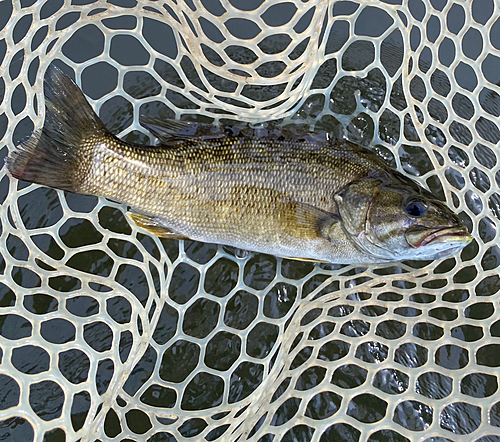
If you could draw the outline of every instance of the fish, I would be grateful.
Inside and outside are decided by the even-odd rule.
[[[473,239],[459,217],[433,195],[402,174],[392,169],[371,151],[344,139],[331,140],[310,134],[253,136],[244,132],[236,133],[207,124],[196,124],[180,121],[147,119],[141,124],[160,140],[158,145],[140,145],[121,140],[109,132],[91,107],[80,88],[52,63],[47,69],[44,80],[45,118],[43,126],[9,153],[6,162],[8,171],[15,178],[70,192],[107,198],[128,206],[128,217],[140,227],[160,237],[215,243],[286,258],[340,264],[360,264],[443,259],[463,249]]]

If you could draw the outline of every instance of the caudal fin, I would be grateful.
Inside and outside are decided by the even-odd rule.
[[[104,126],[92,109],[82,92],[75,83],[52,63],[46,71],[44,83],[45,109],[45,121],[42,129],[34,132],[28,140],[17,146],[16,150],[10,152],[6,162],[9,172],[16,178],[60,189],[77,192],[86,175],[94,146],[107,132]]]

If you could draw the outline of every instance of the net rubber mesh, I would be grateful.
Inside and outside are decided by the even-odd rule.
[[[107,200],[74,195],[9,178],[4,167],[0,170],[0,441],[132,441],[165,442],[190,440],[257,441],[433,441],[500,442],[500,280],[499,276],[500,168],[498,117],[500,113],[500,9],[494,0],[452,1],[340,1],[184,0],[158,1],[18,0],[0,2],[0,145],[2,158],[44,121],[42,82],[45,69],[53,61],[79,84],[109,129],[126,140],[152,144],[155,140],[140,124],[142,116],[230,124],[274,122],[279,126],[334,133],[371,148],[400,171],[418,181],[454,208],[472,232],[475,240],[457,256],[438,262],[408,262],[392,265],[351,266],[316,264],[289,260],[190,241],[160,240],[126,221],[124,207]]]

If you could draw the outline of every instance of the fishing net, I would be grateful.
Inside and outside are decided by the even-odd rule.
[[[244,123],[330,133],[369,147],[402,172],[428,188],[458,212],[475,240],[458,255],[440,262],[407,262],[395,265],[346,266],[305,263],[190,241],[162,240],[129,223],[122,206],[105,199],[79,196],[11,179],[3,166],[0,172],[0,441],[111,441],[335,441],[500,441],[500,323],[499,316],[500,130],[496,122],[500,113],[500,9],[494,0],[291,1],[235,0],[109,0],[7,0],[0,3],[0,148],[2,157],[43,122],[42,79],[51,61],[75,79],[111,132],[131,142],[154,143],[154,138],[140,125],[142,117],[173,118],[227,125]]]

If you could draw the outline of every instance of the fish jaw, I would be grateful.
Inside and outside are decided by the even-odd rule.
[[[417,255],[428,256],[432,259],[441,258],[455,253],[462,249],[472,241],[472,237],[464,226],[454,226],[452,227],[445,227],[434,229],[429,229],[416,227],[407,231],[405,235],[406,240],[411,247],[417,252]]]

